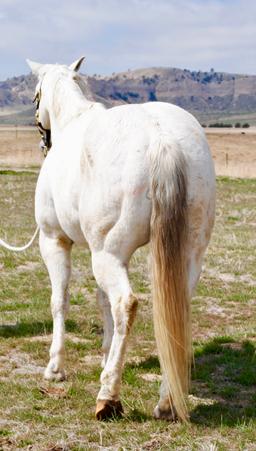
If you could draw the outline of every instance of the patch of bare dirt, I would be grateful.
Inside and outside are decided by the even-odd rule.
[[[146,381],[150,382],[161,381],[162,377],[162,376],[157,374],[151,373],[148,373],[140,375],[141,378]]]
[[[146,451],[159,450],[161,447],[162,443],[159,439],[155,438],[152,439],[148,441],[143,445],[141,449]]]
[[[16,271],[20,272],[33,271],[42,265],[40,264],[42,263],[29,261],[24,264],[20,265],[16,268]]]
[[[103,353],[102,355],[101,353],[96,355],[94,353],[93,355],[91,354],[85,355],[81,360],[80,358],[80,362],[86,365],[87,366],[92,366],[96,365],[99,366],[103,357]]]
[[[0,373],[7,370],[13,374],[20,374],[24,375],[31,374],[43,374],[44,368],[37,365],[31,358],[28,354],[14,350],[11,350],[8,354],[4,356],[0,356]]]
[[[215,304],[216,305],[208,305],[205,311],[207,313],[211,315],[215,315],[219,317],[225,318],[227,314],[224,308],[220,306]]]
[[[39,335],[31,337],[27,337],[24,339],[30,342],[32,341],[35,342],[43,342],[48,343],[50,344],[52,340],[52,334],[49,334],[45,335]],[[88,344],[92,342],[88,339],[80,337],[78,337],[71,333],[66,333],[65,336],[65,340],[68,340],[74,343]]]
[[[192,394],[188,396],[189,401],[193,407],[194,408],[198,406],[199,405],[213,405],[217,403],[217,401],[218,400],[209,398],[203,397],[205,398],[198,397]]]
[[[231,273],[221,273],[217,270],[212,268],[205,268],[204,271],[205,275],[209,275],[209,276],[222,281],[226,283],[240,282],[245,283],[251,286],[256,286],[256,280],[254,279],[249,275],[248,274],[244,275],[235,275]]]
[[[67,397],[67,389],[61,386],[41,386],[39,389],[40,393],[48,397],[56,399],[65,398]]]

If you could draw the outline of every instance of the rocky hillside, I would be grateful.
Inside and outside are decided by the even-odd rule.
[[[104,103],[108,106],[125,103],[139,103],[157,100],[176,104],[188,110],[201,119],[220,114],[231,114],[252,113],[256,112],[256,76],[221,73],[217,73],[213,69],[209,72],[183,70],[174,68],[152,68],[131,71],[115,74],[109,77],[94,76],[86,77],[91,91],[95,99]],[[31,103],[36,81],[34,77],[31,75],[15,77],[0,83],[0,123],[33,123],[33,110]]]

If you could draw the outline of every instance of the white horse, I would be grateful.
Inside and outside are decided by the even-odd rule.
[[[191,338],[190,299],[199,277],[203,257],[213,228],[215,205],[215,176],[211,157],[204,132],[194,117],[179,107],[166,103],[156,102],[137,105],[124,105],[107,109],[101,104],[88,99],[86,85],[77,72],[82,62],[83,57],[70,66],[41,64],[28,61],[29,66],[38,77],[36,92],[38,110],[37,117],[46,139],[51,130],[51,149],[42,167],[36,189],[35,208],[36,220],[40,230],[40,250],[50,276],[52,288],[53,335],[49,363],[45,371],[45,379],[64,380],[64,320],[68,310],[69,298],[68,287],[71,269],[70,254],[73,243],[90,246],[93,272],[99,288],[98,299],[104,321],[103,358],[100,390],[97,398],[96,417],[102,419],[121,414],[120,391],[121,376],[128,335],[136,314],[137,300],[132,292],[128,278],[128,263],[134,251],[150,241],[152,258],[153,312],[156,341],[163,375],[159,401],[154,411],[154,417],[186,420],[188,416],[186,401],[190,380]]]

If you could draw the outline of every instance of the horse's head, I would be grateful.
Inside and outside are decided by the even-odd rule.
[[[59,71],[73,72],[77,72],[79,69],[85,57],[81,57],[69,66],[65,66],[56,64],[43,64],[31,61],[27,59],[27,62],[33,73],[37,76],[38,80],[35,91],[34,101],[36,104],[36,123],[38,127],[40,133],[42,137],[42,142],[41,147],[45,154],[51,146],[51,126],[49,110],[50,100],[49,95],[52,90],[48,85],[53,77],[57,77]]]

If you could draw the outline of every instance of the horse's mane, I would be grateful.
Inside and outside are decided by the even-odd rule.
[[[62,129],[68,122],[82,114],[94,103],[93,97],[90,91],[87,83],[84,77],[76,73],[73,74],[63,70],[63,72],[59,72],[55,82],[52,99],[52,108],[54,115]]]
[[[73,79],[79,87],[86,99],[90,101],[94,101],[94,99],[91,90],[90,90],[86,79],[85,76],[81,76],[80,74],[76,73],[77,74],[73,75]]]

